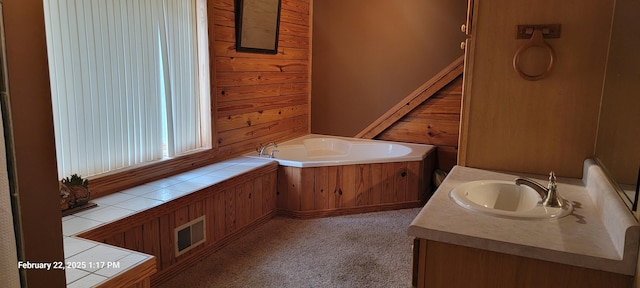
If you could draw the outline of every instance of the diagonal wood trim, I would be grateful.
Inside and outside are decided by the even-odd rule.
[[[432,96],[445,86],[462,74],[464,69],[464,56],[461,56],[441,71],[410,94],[359,133],[354,137],[361,138],[372,139],[399,120]]]

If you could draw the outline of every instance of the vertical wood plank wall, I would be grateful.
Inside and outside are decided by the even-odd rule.
[[[294,138],[309,133],[310,89],[310,0],[282,0],[279,34],[278,51],[277,55],[235,52],[235,23],[234,0],[209,0],[214,2],[213,12],[215,35],[214,50],[215,80],[215,121],[217,129],[217,139],[220,151],[224,154],[235,154],[257,148],[260,144]]]
[[[457,162],[457,157],[462,91],[462,76],[460,76],[450,83],[408,114],[381,133],[374,139],[417,143],[437,145],[438,168],[449,171]]]

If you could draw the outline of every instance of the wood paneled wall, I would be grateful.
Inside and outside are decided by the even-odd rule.
[[[457,153],[460,119],[462,92],[462,76],[460,76],[443,88],[391,126],[375,137],[375,139],[437,145],[438,168],[449,171],[457,162]]]
[[[235,21],[234,0],[208,0],[207,7],[211,78],[211,116],[214,123],[213,133],[214,149],[182,156],[155,164],[113,173],[107,176],[91,179],[92,197],[99,197],[161,178],[243,154],[256,149],[262,144],[273,142],[279,142],[308,134],[310,130],[309,117],[310,113],[311,25],[311,0],[282,0],[278,48],[278,54],[238,53],[235,49]]]
[[[309,133],[310,85],[311,54],[310,49],[310,28],[310,0],[282,0],[278,48],[277,55],[235,52],[235,23],[234,0],[209,0],[214,2],[214,8],[208,17],[214,17],[214,31],[215,37],[214,48],[215,84],[215,120],[217,131],[217,142],[219,149],[227,154],[232,154],[257,148],[260,144],[294,138]]]

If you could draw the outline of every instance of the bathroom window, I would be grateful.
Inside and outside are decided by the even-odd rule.
[[[86,177],[125,168],[172,158],[211,148],[211,127],[206,9],[206,0],[187,1],[183,0],[44,0],[45,17],[59,178],[77,173]]]

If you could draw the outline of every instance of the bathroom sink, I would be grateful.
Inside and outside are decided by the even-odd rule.
[[[514,181],[486,180],[480,180],[463,183],[457,186],[450,192],[450,197],[454,202],[460,206],[473,211],[492,215],[502,217],[522,219],[542,219],[559,218],[567,215],[571,213],[572,209],[571,205],[564,207],[548,207],[540,204],[541,198],[539,194],[535,190],[528,186],[522,185],[516,185]]]

